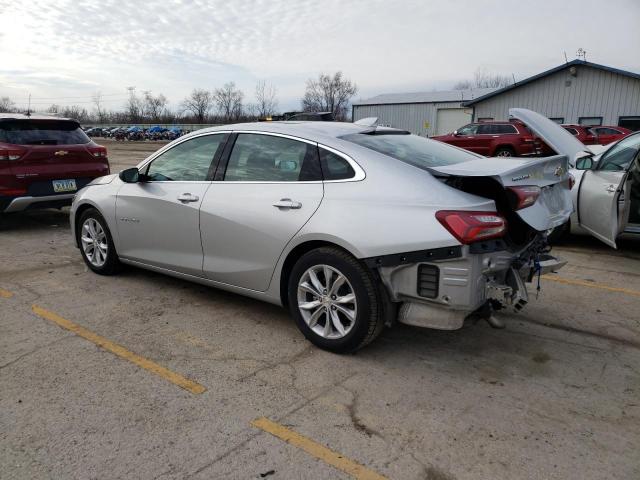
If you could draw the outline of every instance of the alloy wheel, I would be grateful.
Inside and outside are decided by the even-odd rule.
[[[83,251],[88,261],[95,267],[102,267],[106,262],[108,251],[108,245],[106,233],[100,223],[95,218],[87,218],[82,226],[80,237]]]
[[[298,307],[303,319],[310,329],[322,338],[337,339],[345,337],[351,330],[355,324],[357,316],[357,303],[354,289],[344,274],[335,268],[328,265],[316,265],[306,270],[298,282],[297,293]]]

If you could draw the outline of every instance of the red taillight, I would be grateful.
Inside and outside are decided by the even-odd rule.
[[[573,189],[573,186],[574,188],[576,182],[573,174],[569,173],[569,177],[567,181],[569,186],[569,190]]]
[[[507,227],[506,220],[495,212],[469,211],[438,211],[435,216],[441,224],[457,239],[464,244],[469,244],[477,241],[500,237],[504,236]]]
[[[14,147],[6,147],[0,146],[0,161],[5,160],[11,160],[11,161],[20,159],[27,151],[27,149],[20,148]]]
[[[105,158],[107,157],[107,150],[105,147],[101,146],[97,146],[95,147],[87,147],[87,149],[94,157]]]
[[[515,210],[519,210],[533,205],[537,200],[540,194],[540,187],[536,186],[519,186],[515,187],[508,187],[506,191],[511,192],[512,208]]]
[[[12,188],[0,186],[0,195],[7,196],[17,196],[24,195],[28,192],[26,188]]]

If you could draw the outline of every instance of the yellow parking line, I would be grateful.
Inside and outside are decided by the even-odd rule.
[[[7,290],[0,288],[0,297],[3,298],[9,298],[13,297],[14,294],[11,292]]]
[[[322,445],[283,426],[264,417],[251,421],[251,425],[264,431],[286,442],[303,450],[309,454],[342,471],[352,476],[357,479],[368,480],[387,480],[385,477],[337,453]]]
[[[68,320],[52,312],[33,304],[32,309],[35,314],[45,319],[55,323],[59,326],[70,331],[102,348],[143,368],[194,394],[200,394],[206,391],[205,387],[181,375],[171,371],[159,365],[152,361],[138,355],[111,341],[92,332],[87,329]]]
[[[541,277],[542,279],[564,284],[582,286],[600,289],[608,291],[622,293],[634,296],[640,297],[640,291],[637,291],[623,288],[613,287],[592,282],[583,281],[579,280],[573,280],[560,277],[545,275]]]

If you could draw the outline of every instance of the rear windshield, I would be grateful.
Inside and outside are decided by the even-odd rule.
[[[346,135],[340,138],[357,144],[422,169],[460,163],[481,158],[480,156],[441,142],[410,134],[368,134],[359,133]]]
[[[60,145],[83,144],[89,143],[90,139],[81,129],[77,123],[70,121],[46,120],[10,120],[10,121],[0,121],[0,142],[22,145]]]

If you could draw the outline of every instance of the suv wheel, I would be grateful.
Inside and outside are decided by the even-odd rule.
[[[105,220],[96,209],[92,208],[82,213],[79,219],[77,233],[82,256],[87,266],[93,271],[99,274],[106,275],[110,275],[116,273],[120,264],[111,235]]]
[[[497,148],[494,154],[495,157],[512,157],[516,156],[514,150],[510,147],[501,147]]]
[[[336,248],[324,247],[310,251],[298,260],[291,273],[288,285],[288,299],[291,312],[299,328],[308,340],[320,348],[339,353],[351,352],[363,347],[375,339],[380,333],[384,325],[380,294],[371,273],[352,256]]]

